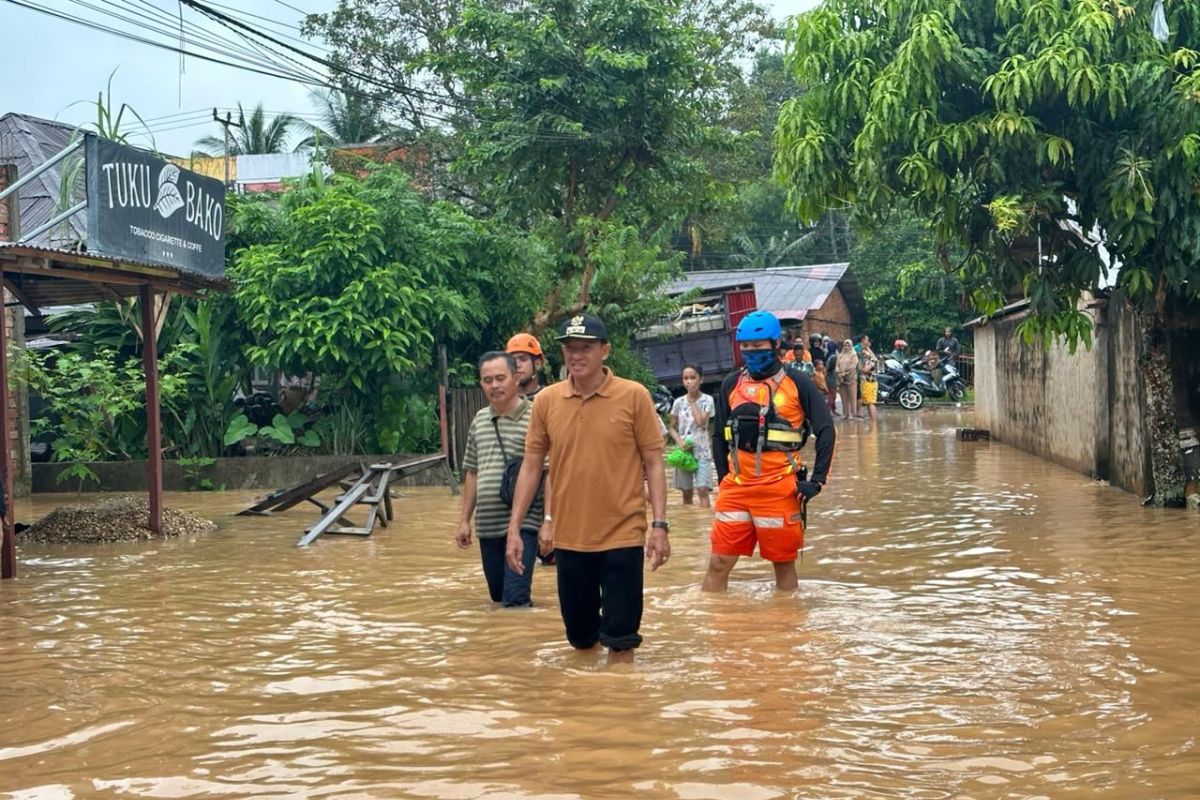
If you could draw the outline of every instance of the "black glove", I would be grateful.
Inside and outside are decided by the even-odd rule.
[[[820,493],[822,489],[822,484],[812,481],[804,480],[802,481],[797,481],[797,495],[802,498],[807,502]]]

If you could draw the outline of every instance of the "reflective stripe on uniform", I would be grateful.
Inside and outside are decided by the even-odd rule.
[[[802,439],[802,433],[798,430],[783,430],[768,428],[766,438],[767,442],[800,443]],[[727,442],[734,442],[734,437],[733,432],[728,425],[725,429],[725,438]]]
[[[752,516],[750,512],[742,511],[717,511],[714,515],[715,521],[728,522],[747,522],[752,520]]]
[[[752,519],[756,528],[782,528],[786,525],[783,517],[765,517],[753,516]]]

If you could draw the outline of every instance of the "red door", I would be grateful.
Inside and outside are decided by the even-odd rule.
[[[737,324],[748,314],[757,308],[757,302],[755,288],[751,288],[729,290],[725,295],[724,302],[727,328],[728,329],[733,356],[734,363],[739,370],[743,364],[740,349],[737,345],[735,337]]]

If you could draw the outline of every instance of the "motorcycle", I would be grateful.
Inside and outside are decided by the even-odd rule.
[[[921,360],[909,370],[912,374],[915,388],[925,397],[939,398],[946,397],[955,402],[960,402],[965,395],[966,388],[957,370],[950,362],[949,358],[944,355],[940,358],[938,366],[941,372],[941,381],[935,379],[933,373],[928,364]]]
[[[925,396],[918,387],[910,365],[914,361],[902,362],[892,358],[886,358],[882,369],[877,373],[878,393],[879,401],[886,405],[895,403],[908,410],[917,410],[924,405]]]
[[[940,360],[941,380],[935,380],[932,372],[923,358],[919,356],[903,362],[890,358],[885,359],[883,369],[878,374],[879,398],[885,404],[895,403],[908,410],[917,410],[923,406],[926,398],[939,398],[946,397],[956,402],[961,401],[965,394],[965,385],[954,367],[945,356]]]

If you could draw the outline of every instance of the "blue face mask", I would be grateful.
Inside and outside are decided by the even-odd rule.
[[[743,361],[747,368],[754,377],[762,377],[766,375],[775,364],[777,356],[773,349],[764,349],[760,350],[742,350]]]

